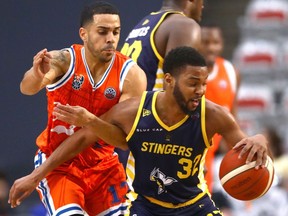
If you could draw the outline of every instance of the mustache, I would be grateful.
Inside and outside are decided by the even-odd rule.
[[[113,46],[109,45],[111,46],[107,46],[102,49],[102,51],[113,50],[114,51],[117,49],[112,45]]]
[[[196,98],[192,98],[188,100],[190,101],[196,101],[194,100],[200,101],[202,97],[198,97]]]

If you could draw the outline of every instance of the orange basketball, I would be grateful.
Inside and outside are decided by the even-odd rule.
[[[236,199],[246,201],[256,199],[264,195],[268,191],[272,184],[274,175],[274,169],[273,162],[269,156],[264,168],[255,169],[256,158],[250,163],[246,164],[245,162],[248,155],[248,152],[240,159],[237,158],[241,150],[236,150],[232,149],[226,153],[221,162],[219,172],[219,177],[222,185],[224,189],[228,194]]]

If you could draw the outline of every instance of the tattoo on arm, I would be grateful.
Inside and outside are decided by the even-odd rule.
[[[64,50],[60,50],[58,51],[53,53],[52,58],[50,64],[52,69],[53,67],[57,75],[55,76],[59,78],[61,77],[65,74],[69,67],[69,59],[67,53],[68,52]]]
[[[67,58],[65,54],[66,51],[62,50],[58,51],[60,52],[57,52],[54,54],[51,62],[52,66],[55,65],[61,66],[62,65],[66,65],[68,62]]]

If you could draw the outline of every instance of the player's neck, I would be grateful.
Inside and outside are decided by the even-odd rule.
[[[178,11],[182,12],[184,11],[180,8],[176,7],[164,6],[166,7],[163,7],[159,10],[162,11]]]
[[[180,107],[175,104],[175,100],[172,98],[168,97],[166,93],[159,93],[156,100],[156,111],[158,115],[162,122],[166,124],[167,126],[171,126],[176,124],[185,118],[186,114],[180,109]]]
[[[94,82],[98,82],[102,77],[105,72],[109,66],[110,64],[110,62],[106,62],[106,63],[102,61],[99,61],[99,59],[92,58],[86,57],[86,61],[90,72],[94,80]]]
[[[164,2],[160,10],[161,11],[177,11],[184,12],[184,7],[180,5],[176,4],[173,2],[166,2],[165,4]]]

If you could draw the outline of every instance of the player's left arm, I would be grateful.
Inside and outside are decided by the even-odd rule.
[[[238,148],[242,148],[240,153],[240,157],[244,155],[247,152],[249,152],[247,159],[247,163],[252,161],[252,157],[253,158],[255,154],[257,158],[256,160],[256,164],[255,168],[257,169],[261,166],[264,166],[266,162],[268,153],[268,142],[266,138],[263,134],[257,134],[253,136],[248,136],[243,132],[235,119],[231,113],[222,107],[208,101],[206,103],[207,108],[206,111],[206,128],[208,136],[213,136],[213,134],[218,133],[222,136],[230,149],[232,147],[236,149]]]
[[[136,64],[134,64],[130,69],[127,74],[124,81],[122,92],[119,102],[123,101],[129,98],[137,96],[141,96],[144,91],[146,90],[147,86],[147,80],[145,72]]]
[[[98,140],[98,136],[108,143],[114,144],[115,146],[126,150],[128,147],[126,140],[126,135],[131,128],[136,114],[140,99],[132,98],[135,100],[130,99],[116,105],[100,118],[94,115],[90,116],[89,123],[63,141],[44,163],[36,169],[33,170],[30,174],[16,180],[15,181],[10,190],[8,203],[9,202],[12,208],[16,207],[21,204],[22,201],[30,195],[44,177],[50,172],[61,164],[77,155],[93,143]],[[59,119],[70,119],[66,116],[73,116],[75,106],[69,106],[58,104],[55,113]],[[76,113],[81,109],[85,113],[85,109],[81,107],[76,107]],[[101,119],[102,118],[113,123],[111,124]]]

